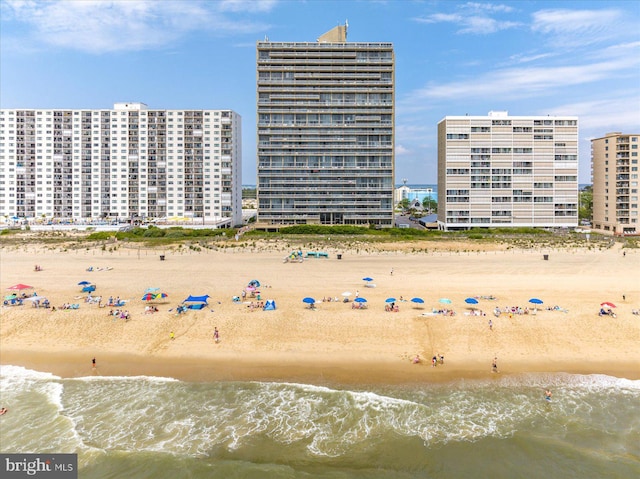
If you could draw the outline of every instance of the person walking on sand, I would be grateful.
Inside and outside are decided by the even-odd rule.
[[[219,343],[219,332],[217,328],[218,327],[214,327],[214,341],[217,343]]]
[[[95,370],[96,366],[96,359],[94,356],[92,359],[92,368],[94,368]]]
[[[393,270],[393,266],[390,271],[390,275],[393,276],[394,268]]]
[[[432,358],[432,367],[436,367],[437,365],[437,356],[434,355]]]
[[[492,364],[492,372],[496,373],[498,372],[497,365],[497,357],[494,357]]]
[[[174,340],[175,339],[175,335],[173,331],[171,331],[170,334],[170,340]]]
[[[491,330],[493,330],[493,324],[491,318],[488,323],[490,331]]]

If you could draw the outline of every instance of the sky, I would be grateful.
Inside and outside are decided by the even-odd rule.
[[[445,117],[465,114],[485,116],[492,110],[507,110],[511,116],[550,115],[579,116],[579,183],[590,183],[590,140],[614,131],[640,135],[640,1],[535,1],[473,2],[410,0],[269,0],[29,1],[0,0],[0,107],[44,109],[111,109],[116,102],[145,102],[150,109],[231,109],[242,115],[242,184],[256,184],[256,41],[310,42],[338,25],[348,22],[348,42],[392,42],[396,60],[396,183],[435,184],[437,179],[437,123]]]

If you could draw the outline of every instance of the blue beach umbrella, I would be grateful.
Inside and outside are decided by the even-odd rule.
[[[87,281],[82,281],[77,284],[83,286],[91,284],[91,282]]]
[[[478,304],[478,300],[474,298],[470,297],[465,299],[465,303],[470,304]]]
[[[305,297],[302,301],[305,303],[310,304],[314,304],[316,302],[314,298],[309,297]]]
[[[415,297],[411,299],[411,302],[421,304],[425,303],[423,299],[418,297]]]
[[[386,303],[392,303],[396,302],[396,298],[390,297],[385,300]]]
[[[354,299],[354,302],[362,303],[366,303],[368,301],[364,298],[360,297]]]
[[[363,282],[364,281],[368,282],[373,281],[373,278],[368,277],[364,277],[366,278],[363,278]]]
[[[529,301],[529,303],[536,304],[543,304],[543,301],[541,299],[535,298],[531,298]]]

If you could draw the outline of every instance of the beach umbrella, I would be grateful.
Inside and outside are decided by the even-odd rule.
[[[529,301],[529,303],[536,304],[536,305],[541,304],[543,304],[543,301],[541,299],[535,298],[531,298]]]
[[[247,284],[250,286],[256,287],[260,287],[260,282],[258,280],[254,279]]]
[[[12,295],[8,295],[4,297],[4,300],[11,300],[16,299],[17,295],[15,294],[10,294]]]
[[[396,298],[390,297],[385,300],[386,303],[395,303],[397,301]]]
[[[616,305],[610,302],[605,302],[601,303],[601,306],[607,306],[611,308],[616,308]]]
[[[16,284],[6,289],[9,290],[18,290],[33,289],[33,287],[28,285],[22,284]]]
[[[143,292],[148,293],[154,293],[159,291],[160,289],[161,288],[151,287],[149,288],[148,288]]]
[[[353,294],[350,292],[346,291],[342,293],[342,296],[347,297],[351,296]]]
[[[478,304],[478,300],[474,298],[470,297],[465,299],[465,303],[470,304]]]
[[[151,293],[145,293],[141,299],[141,300],[146,301],[151,301],[155,299],[155,295]]]
[[[424,301],[423,299],[418,297],[415,297],[411,299],[411,302],[420,304],[424,303]]]
[[[86,281],[82,281],[78,283],[78,285],[85,286],[91,284],[91,282],[84,280]]]
[[[163,299],[168,297],[168,294],[166,293],[156,293],[158,294],[154,294],[154,299]]]
[[[439,301],[440,303],[445,304],[450,304],[453,302],[450,299],[446,298],[440,298]]]
[[[314,304],[316,302],[314,298],[309,297],[305,297],[302,301],[305,303],[310,304]]]
[[[373,278],[368,277],[364,277],[366,278],[363,278],[363,281],[369,282],[373,281]]]
[[[368,301],[364,298],[360,297],[354,299],[354,302],[362,303],[366,303]]]
[[[82,288],[81,292],[92,292],[96,290],[96,286],[94,285],[89,285]]]

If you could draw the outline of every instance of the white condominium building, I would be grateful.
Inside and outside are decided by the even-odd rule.
[[[508,112],[490,112],[488,116],[447,116],[438,123],[438,222],[441,229],[448,230],[478,227],[576,227],[578,223],[578,118],[571,116],[554,117],[548,116],[508,116]]]
[[[623,235],[640,235],[638,194],[639,184],[638,169],[640,134],[607,133],[604,137],[591,140],[593,199],[593,210],[592,227],[596,231],[608,234]]]
[[[231,110],[150,110],[144,103],[116,103],[113,110],[4,109],[0,110],[0,214],[6,217],[92,221],[100,219],[129,219],[187,218],[198,224],[233,226],[242,224],[241,193],[241,117]]]

